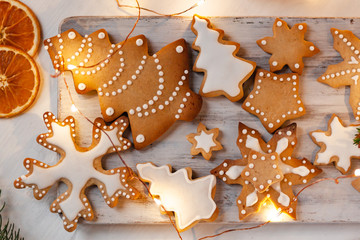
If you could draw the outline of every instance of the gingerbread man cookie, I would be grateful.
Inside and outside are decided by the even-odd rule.
[[[215,128],[210,130],[207,130],[205,126],[200,122],[197,129],[197,133],[192,133],[186,136],[187,140],[194,145],[192,146],[191,151],[191,155],[196,155],[200,153],[201,153],[203,157],[207,160],[210,160],[213,151],[218,151],[224,148],[222,147],[221,143],[217,140],[217,138],[219,134],[219,128]]]
[[[274,37],[266,37],[257,41],[257,44],[266,52],[272,54],[269,60],[270,70],[272,72],[278,71],[282,69],[287,64],[291,70],[301,75],[304,67],[303,61],[303,57],[310,57],[314,55],[319,52],[319,49],[312,43],[308,41],[304,40],[304,36],[307,29],[307,23],[300,23],[296,24],[290,29],[285,21],[278,18],[274,21],[273,29]]]
[[[240,48],[240,44],[230,41],[223,40],[224,32],[223,30],[213,28],[209,19],[196,15],[194,15],[191,27],[192,31],[196,34],[196,38],[192,45],[193,49],[200,51],[194,65],[193,70],[199,72],[204,72],[205,75],[200,88],[200,95],[207,97],[214,97],[223,95],[233,102],[241,99],[244,93],[242,87],[243,83],[251,76],[255,69],[256,63],[236,56],[236,55]]]
[[[115,121],[110,126],[106,126],[103,120],[99,118],[95,120],[95,124],[93,128],[93,140],[91,146],[87,148],[78,146],[75,142],[75,123],[73,117],[67,117],[64,121],[60,121],[51,113],[48,112],[44,114],[44,119],[48,132],[37,136],[37,142],[44,147],[61,155],[59,162],[52,166],[34,159],[26,158],[24,161],[24,166],[29,172],[14,181],[15,188],[24,188],[28,187],[33,189],[34,197],[39,200],[43,198],[54,184],[60,181],[65,183],[69,188],[63,193],[51,204],[50,208],[51,212],[61,214],[62,216],[64,227],[67,231],[72,231],[76,229],[79,217],[91,221],[94,217],[94,212],[84,191],[91,185],[97,185],[106,203],[110,207],[115,207],[120,197],[131,199],[136,199],[140,193],[127,182],[132,178],[133,173],[130,168],[123,167],[107,170],[103,170],[101,160],[103,155],[116,151],[122,151],[128,149],[131,145],[130,141],[122,137],[123,133],[128,126],[128,121],[126,117],[122,117]],[[101,131],[105,131],[111,138],[115,145],[114,147],[109,140]]]
[[[195,179],[191,179],[192,172],[191,168],[183,168],[173,173],[170,165],[166,165],[158,167],[151,163],[137,164],[138,174],[142,180],[150,183],[150,193],[159,200],[166,211],[175,213],[176,224],[178,231],[184,231],[192,227],[201,220],[212,221],[216,219],[218,212],[217,207],[213,199],[216,191],[216,178],[212,175],[210,175]]]
[[[72,29],[44,41],[45,47],[48,51],[56,71],[70,70],[73,75],[76,91],[80,94],[85,94],[91,91],[97,92],[102,114],[106,122],[111,122],[126,112],[128,113],[135,148],[140,149],[152,143],[178,120],[192,121],[200,110],[202,103],[201,97],[190,90],[189,85],[189,59],[187,46],[184,39],[178,40],[166,46],[155,54],[149,56],[147,39],[142,35],[129,38],[125,43],[111,44],[107,32],[102,29],[84,37]]]
[[[322,171],[315,167],[306,159],[298,159],[291,157],[297,141],[296,136],[296,124],[292,124],[276,131],[270,141],[266,143],[261,137],[260,133],[254,129],[248,127],[239,122],[239,135],[237,144],[244,159],[232,160],[226,160],[210,172],[229,184],[241,184],[243,188],[240,195],[237,199],[237,205],[239,209],[239,218],[243,219],[247,216],[259,210],[263,202],[268,199],[272,201],[277,209],[280,208],[290,216],[296,219],[296,213],[297,201],[294,201],[294,194],[291,186],[306,183]]]

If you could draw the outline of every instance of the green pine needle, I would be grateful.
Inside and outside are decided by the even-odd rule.
[[[14,224],[9,222],[9,218],[6,223],[6,224],[3,225],[3,221],[1,213],[5,207],[5,203],[4,203],[1,208],[0,211],[0,240],[24,240],[24,239],[20,237],[20,229],[15,230],[15,226]],[[0,196],[1,194],[1,189],[0,191]]]

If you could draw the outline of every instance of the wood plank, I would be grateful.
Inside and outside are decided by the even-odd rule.
[[[171,164],[175,170],[185,167],[192,167],[195,177],[208,175],[210,170],[218,165],[225,159],[235,159],[241,156],[235,143],[237,136],[237,126],[239,121],[259,130],[268,141],[271,137],[262,126],[258,119],[241,108],[242,100],[234,104],[223,97],[205,98],[201,112],[193,122],[178,122],[172,126],[166,134],[153,144],[140,151],[132,149],[123,153],[123,157],[131,167],[143,162],[151,161],[158,165]],[[307,111],[306,115],[293,121],[298,123],[298,144],[294,153],[294,157],[305,157],[313,161],[318,148],[310,139],[308,132],[317,129],[326,129],[327,123],[332,113],[338,114],[347,124],[354,121],[348,101],[349,95],[349,88],[334,89],[315,80],[324,72],[327,66],[341,61],[341,57],[332,47],[333,41],[330,32],[331,27],[351,30],[360,36],[360,32],[357,27],[360,23],[360,19],[332,18],[283,18],[291,25],[300,22],[308,23],[306,38],[320,48],[321,52],[314,57],[305,59],[305,69],[300,81],[300,92]],[[298,222],[313,223],[342,222],[360,222],[360,194],[351,187],[349,179],[337,185],[332,182],[324,182],[310,188],[301,194],[298,206]],[[255,41],[265,36],[272,36],[272,26],[275,18],[233,17],[210,18],[215,27],[225,29],[226,38],[241,43],[241,48],[238,55],[258,63],[258,67],[268,69],[269,56],[258,47]],[[167,223],[167,218],[160,215],[158,208],[152,200],[144,199],[133,201],[122,201],[114,210],[107,207],[97,189],[89,190],[89,197],[97,214],[97,219],[94,223]],[[150,53],[154,53],[169,43],[184,37],[190,46],[195,37],[190,28],[191,18],[185,17],[164,18],[160,17],[143,17],[132,35],[145,34],[150,41]],[[60,32],[73,28],[84,35],[104,27],[109,33],[113,42],[119,42],[123,40],[133,25],[135,18],[119,17],[73,17],[64,20],[59,28]],[[224,151],[216,152],[212,160],[208,162],[199,156],[193,157],[189,154],[191,145],[187,142],[185,135],[195,131],[200,120],[209,128],[219,127],[221,131],[220,140],[224,147]],[[239,223],[238,212],[235,201],[241,190],[241,186],[228,185],[218,180],[215,200],[220,210],[216,223]],[[58,112],[60,119],[73,114],[77,118],[78,141],[84,145],[89,145],[91,137],[91,125],[78,115],[71,112],[69,99],[63,82],[59,80],[59,91]],[[73,91],[73,96],[80,109],[93,119],[101,115],[96,95],[79,96]],[[203,77],[202,73],[191,73],[191,88],[197,93]],[[318,178],[339,176],[340,172],[331,166],[324,166],[324,172]],[[122,166],[116,155],[105,158],[104,163],[107,168]],[[247,218],[245,222],[253,223],[265,220],[265,215],[260,213]],[[253,78],[245,83],[246,96],[251,90]],[[359,161],[353,161],[353,169],[360,167]],[[198,53],[192,50],[192,61],[194,61]],[[71,83],[71,76],[67,74],[67,81]],[[297,186],[293,188],[297,192],[302,186]]]

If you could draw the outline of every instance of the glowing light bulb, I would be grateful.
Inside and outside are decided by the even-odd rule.
[[[197,6],[200,6],[204,4],[205,2],[205,0],[200,0],[197,2]]]
[[[267,221],[275,222],[277,221],[281,221],[281,209],[279,210],[274,207],[271,207],[266,213],[266,217]]]
[[[155,203],[159,206],[161,205],[161,201],[157,198],[154,198]]]
[[[360,176],[360,169],[356,169],[354,172],[355,177],[356,176]]]
[[[76,68],[77,68],[77,67],[71,64],[70,63],[67,67],[68,70],[72,70]]]
[[[73,112],[77,112],[78,111],[77,107],[73,104],[71,106],[71,111]]]

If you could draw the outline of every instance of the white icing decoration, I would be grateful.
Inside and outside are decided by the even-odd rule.
[[[213,139],[214,133],[212,133],[208,134],[203,131],[202,130],[199,136],[195,136],[194,138],[196,141],[197,142],[196,147],[198,149],[202,149],[206,152],[208,153],[210,150],[210,148],[216,146]]]
[[[353,144],[354,133],[356,133],[358,126],[350,126],[346,127],[342,126],[338,117],[334,117],[330,124],[331,134],[330,136],[326,136],[324,132],[313,132],[312,136],[317,142],[326,144],[326,148],[324,152],[318,152],[316,162],[319,164],[329,164],[332,157],[337,156],[338,158],[337,166],[343,168],[345,172],[349,169],[350,165],[350,161],[353,156],[360,156],[360,149]]]
[[[146,140],[145,139],[144,135],[140,134],[138,136],[137,134],[136,141],[136,142],[141,143],[142,143]]]
[[[184,49],[182,49],[184,48],[180,45],[176,47],[176,52],[178,53],[182,53]]]
[[[78,85],[78,89],[82,91],[86,89],[86,84],[82,83],[79,83]]]
[[[351,77],[352,81],[353,79],[355,83],[355,85],[357,85],[359,77],[359,75],[354,75],[355,76]]]
[[[245,167],[246,166],[241,166],[236,165],[232,166],[227,170],[225,174],[231,179],[234,180],[238,178],[241,174],[241,173]]]
[[[138,46],[142,46],[143,44],[143,40],[140,38],[136,40],[136,45]]]
[[[98,35],[99,40],[100,39],[104,39],[105,37],[105,33],[104,32],[100,32]]]
[[[187,170],[183,168],[173,173],[171,173],[167,165],[157,167],[148,162],[144,164],[138,164],[137,169],[141,178],[151,183],[150,191],[153,195],[158,196],[161,203],[167,211],[171,211],[175,213],[176,217],[176,223],[179,229],[184,229],[197,221],[203,219],[208,219],[212,217],[216,209],[216,205],[212,197],[212,191],[216,184],[216,179],[214,175],[209,175],[196,179],[190,181]]]
[[[194,16],[195,21],[193,26],[196,30],[198,34],[194,44],[202,49],[201,50],[197,58],[196,67],[207,70],[207,77],[204,83],[202,90],[205,93],[209,93],[215,91],[223,91],[232,97],[234,97],[240,94],[239,82],[245,78],[254,69],[253,65],[240,59],[234,57],[233,53],[236,49],[236,45],[225,45],[218,42],[219,33],[212,29],[207,28],[207,21],[196,16]]]
[[[122,178],[120,173],[108,174],[99,171],[94,168],[94,159],[104,155],[112,145],[106,137],[100,137],[98,144],[88,151],[78,152],[71,136],[71,129],[69,125],[60,125],[54,121],[51,124],[53,136],[47,137],[47,141],[50,145],[59,146],[66,152],[66,156],[55,166],[48,166],[40,167],[34,164],[31,175],[22,177],[22,181],[27,184],[35,184],[40,189],[45,189],[53,185],[60,179],[66,179],[72,183],[72,188],[66,199],[61,199],[59,205],[64,216],[71,221],[75,219],[81,211],[88,209],[85,205],[86,197],[85,202],[80,198],[80,194],[83,193],[84,187],[90,179],[96,179],[101,182],[107,188],[102,190],[104,195],[113,196],[116,192],[120,190],[124,191],[128,188],[121,184],[126,180]],[[117,140],[118,130],[116,128],[106,132],[113,141]],[[116,145],[122,146],[122,142],[115,142]]]
[[[113,115],[115,111],[114,110],[112,107],[108,107],[106,110],[106,115],[111,116]]]
[[[277,200],[280,204],[286,207],[288,207],[290,203],[290,198],[286,194],[281,191],[281,187],[279,182],[272,184],[273,189],[279,193],[280,194]]]
[[[75,39],[76,35],[76,33],[72,31],[68,33],[68,38],[72,40]]]
[[[258,139],[253,137],[249,135],[247,135],[246,143],[246,147],[258,152],[265,154],[263,153],[265,152],[263,152],[259,143]]]
[[[359,62],[354,58],[356,57],[351,56],[351,61],[348,61],[348,64],[359,64]]]
[[[258,193],[256,189],[255,188],[254,192],[250,193],[246,198],[246,207],[250,207],[257,203],[258,202],[258,198],[257,193]]]

